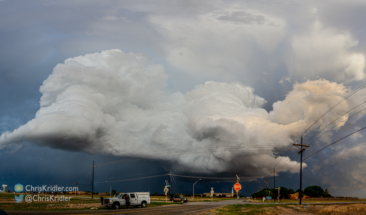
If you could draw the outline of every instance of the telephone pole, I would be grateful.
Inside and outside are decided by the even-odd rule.
[[[94,186],[94,169],[96,166],[94,164],[94,159],[93,161],[93,165],[91,166],[92,168],[92,198],[93,200]]]
[[[273,172],[269,172],[274,175],[274,192],[273,199],[275,202],[275,179],[276,173],[277,173],[279,172],[275,172],[275,167]]]
[[[172,189],[171,184],[171,180],[170,169],[169,172],[169,182],[170,188],[168,192],[169,196],[170,194],[170,190]]]
[[[266,181],[264,181],[266,184],[266,201],[267,199],[267,185],[269,181],[266,179]]]
[[[303,138],[301,135],[301,144],[295,144],[297,143],[293,144],[293,145],[299,149],[301,150],[297,153],[300,154],[300,184],[299,199],[299,203],[301,206],[302,202],[302,159],[303,153],[306,149],[307,147],[311,147],[308,145],[304,145],[303,142]],[[299,145],[300,147],[300,148],[298,147]],[[305,148],[303,148],[304,146]]]

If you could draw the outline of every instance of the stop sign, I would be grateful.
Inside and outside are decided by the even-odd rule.
[[[240,183],[236,183],[235,185],[234,183],[234,189],[238,192],[241,188],[241,184]]]

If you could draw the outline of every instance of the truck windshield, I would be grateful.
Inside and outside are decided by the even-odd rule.
[[[119,194],[115,197],[119,198],[123,198],[121,197],[125,194]]]

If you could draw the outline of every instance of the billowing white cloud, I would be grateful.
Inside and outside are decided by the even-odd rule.
[[[266,101],[255,94],[253,88],[237,83],[206,82],[185,94],[179,92],[171,93],[166,87],[167,78],[163,67],[152,63],[148,57],[142,54],[126,53],[116,49],[68,59],[62,64],[58,64],[40,88],[41,93],[40,108],[35,117],[26,124],[11,132],[3,133],[0,137],[0,149],[29,140],[37,145],[68,150],[74,150],[118,156],[127,156],[161,160],[168,160],[177,169],[186,171],[211,173],[218,172],[236,171],[253,178],[265,176],[281,158],[284,162],[279,166],[278,171],[289,171],[297,162],[291,160],[287,157],[277,156],[277,150],[281,150],[293,143],[294,139],[337,101],[341,99],[348,90],[343,85],[324,80],[310,81],[295,84],[293,89],[283,101],[276,102],[273,106],[273,111],[269,112],[262,108]],[[345,101],[323,119],[323,122],[331,122],[348,109],[353,101]],[[291,171],[296,172],[298,167]]]
[[[311,26],[308,32],[303,32],[298,35],[294,35],[291,44],[292,50],[289,54],[288,66],[290,74],[301,78],[304,77],[312,79],[316,79],[316,77],[324,77],[330,80],[339,81],[362,80],[365,78],[365,54],[353,51],[351,50],[358,45],[358,41],[351,36],[349,32],[341,32],[336,29],[324,27],[320,22],[316,22],[313,26]]]

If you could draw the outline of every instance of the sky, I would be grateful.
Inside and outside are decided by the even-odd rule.
[[[111,185],[118,190],[162,192],[167,176],[127,181],[122,180],[166,174],[170,170],[173,174],[198,177],[194,178],[174,177],[173,192],[192,193],[192,185],[200,176],[232,179],[204,179],[194,188],[197,193],[209,192],[212,186],[219,192],[230,192],[236,175],[240,175],[243,186],[242,195],[249,195],[265,185],[265,178],[273,182],[271,172],[275,166],[278,173],[277,185],[299,189],[299,157],[293,143],[299,143],[299,137],[304,134],[304,143],[311,145],[304,155],[303,186],[318,185],[328,189],[332,195],[365,197],[365,140],[363,130],[318,152],[322,148],[364,127],[366,89],[356,90],[365,83],[366,28],[364,24],[366,3],[360,0],[310,1],[145,1],[39,1],[26,2],[1,0],[0,5],[0,99],[0,162],[0,183],[12,186],[18,183],[38,185],[48,184],[73,185],[79,182],[80,190],[90,190],[92,160],[97,164],[95,172],[95,189],[99,192],[108,191]]]

